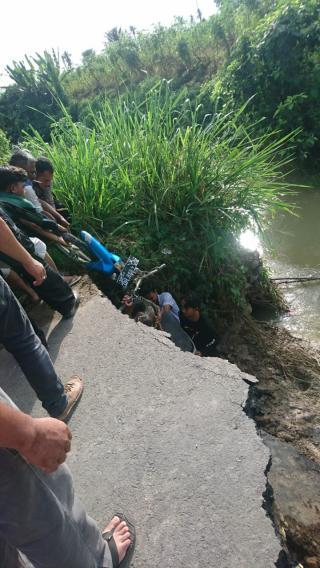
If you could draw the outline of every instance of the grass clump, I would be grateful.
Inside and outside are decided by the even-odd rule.
[[[285,187],[280,171],[289,159],[280,157],[290,136],[280,139],[269,133],[258,138],[253,136],[253,127],[243,127],[245,106],[237,113],[203,116],[202,108],[192,106],[185,93],[175,95],[167,82],[163,81],[148,93],[142,104],[129,97],[119,99],[114,103],[105,102],[101,111],[90,115],[90,127],[74,122],[66,110],[63,119],[52,125],[52,143],[48,146],[36,131],[28,139],[28,146],[37,154],[45,154],[55,163],[55,192],[71,211],[75,229],[84,228],[94,232],[109,246],[125,256],[130,253],[139,257],[145,268],[164,261],[168,266],[166,276],[176,293],[189,288],[197,289],[208,297],[213,295],[241,305],[245,281],[245,271],[240,261],[235,239],[253,221],[261,226],[266,210],[273,212],[289,206],[282,200]]]
[[[10,142],[7,136],[4,131],[0,128],[0,164],[5,164],[8,160],[10,156],[11,146]]]

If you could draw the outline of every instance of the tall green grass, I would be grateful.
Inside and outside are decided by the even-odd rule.
[[[243,127],[245,107],[236,114],[220,115],[205,118],[205,123],[199,123],[200,109],[193,109],[184,95],[175,96],[165,81],[149,92],[143,104],[139,104],[133,99],[119,99],[116,104],[105,103],[100,113],[90,113],[90,128],[81,123],[74,123],[66,110],[64,118],[52,126],[52,143],[48,146],[36,131],[27,139],[28,146],[36,155],[45,154],[53,161],[55,169],[55,187],[57,195],[71,211],[75,229],[85,228],[94,232],[103,238],[104,242],[124,255],[131,253],[141,257],[144,267],[164,260],[169,266],[169,273],[172,287],[187,288],[199,284],[213,289],[218,284],[237,295],[243,280],[237,262],[233,239],[253,221],[262,226],[266,210],[273,212],[288,207],[282,198],[286,187],[280,174],[288,160],[283,154],[290,137],[280,139],[270,134],[257,138],[252,135],[253,128]]]

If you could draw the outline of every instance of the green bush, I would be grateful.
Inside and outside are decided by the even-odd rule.
[[[214,83],[212,98],[222,108],[237,108],[251,98],[250,112],[251,120],[264,120],[260,125],[260,130],[281,130],[284,134],[300,128],[300,133],[296,140],[296,157],[310,167],[320,167],[319,155],[320,143],[320,108],[318,103],[320,94],[320,6],[318,0],[278,0],[274,10],[258,23],[256,29],[247,29],[239,39],[232,52],[228,66],[221,71],[220,80]]]
[[[11,145],[10,144],[9,140],[6,135],[4,131],[0,129],[0,164],[5,164],[8,160],[10,156]]]
[[[65,69],[62,65],[58,56],[54,51],[50,52],[45,51],[42,56],[38,54],[34,57],[27,57],[22,61],[13,63],[11,67],[7,66],[7,71],[13,83],[8,86],[0,95],[0,125],[9,135],[13,142],[19,142],[22,130],[28,130],[30,124],[40,132],[45,139],[50,140],[50,117],[57,119],[61,116],[59,100],[68,103],[68,98],[65,92],[63,83],[66,76],[70,71]]]
[[[198,120],[202,108],[192,109],[189,100],[173,94],[165,81],[151,90],[142,104],[130,99],[119,99],[113,107],[106,101],[100,113],[92,113],[90,129],[81,123],[74,123],[66,111],[63,120],[52,126],[52,144],[47,145],[38,133],[28,139],[28,145],[36,154],[45,153],[54,163],[56,175],[55,185],[58,196],[71,211],[75,229],[86,228],[102,237],[105,243],[125,256],[131,253],[141,258],[144,267],[150,267],[161,262],[166,262],[171,287],[178,291],[188,288],[197,288],[209,295],[214,294],[240,304],[245,280],[234,243],[240,232],[254,220],[261,225],[266,210],[273,211],[286,206],[281,196],[285,187],[279,173],[286,160],[278,161],[277,154],[287,139],[275,141],[270,134],[255,139],[250,129],[241,126],[243,110],[238,113],[213,116],[205,127]]]

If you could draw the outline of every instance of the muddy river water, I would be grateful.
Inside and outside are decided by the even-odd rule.
[[[320,345],[320,180],[318,188],[296,190],[296,195],[286,197],[286,201],[296,205],[295,215],[285,212],[278,213],[270,223],[265,238],[262,242],[252,231],[247,231],[241,236],[241,241],[244,246],[253,249],[258,248],[264,259],[265,265],[270,267],[272,277],[300,277],[319,276],[319,281],[281,285],[281,288],[288,303],[290,311],[278,321],[280,325],[285,325],[293,334],[307,339]]]
[[[272,222],[268,234],[270,241],[270,247],[265,246],[265,253],[266,261],[275,277],[316,276],[320,276],[320,182],[319,188],[301,190],[294,196],[290,198],[297,205],[296,216],[286,213],[278,214]],[[320,343],[320,278],[319,281],[313,281],[306,283],[298,283],[282,286],[286,298],[291,311],[282,319],[282,323],[294,334],[308,339],[314,342]]]

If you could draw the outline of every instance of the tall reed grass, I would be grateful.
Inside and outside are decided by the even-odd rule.
[[[200,109],[193,109],[183,94],[176,96],[165,81],[149,92],[143,105],[128,97],[112,104],[106,101],[101,111],[90,115],[90,127],[80,123],[74,123],[65,109],[63,119],[52,126],[52,143],[48,146],[36,131],[27,139],[28,146],[36,155],[45,154],[53,161],[55,169],[55,187],[57,195],[67,206],[71,212],[75,229],[85,228],[95,232],[108,244],[124,255],[131,253],[143,259],[144,267],[163,260],[168,263],[171,283],[175,287],[190,287],[196,280],[204,286],[211,286],[218,273],[221,283],[223,279],[221,267],[236,262],[232,249],[235,237],[254,220],[260,227],[266,211],[273,212],[288,207],[283,198],[286,187],[281,172],[288,161],[283,152],[291,137],[278,138],[269,134],[256,138],[252,127],[243,127],[245,107],[236,114],[214,115],[205,118],[205,123],[199,123]],[[230,288],[237,280],[235,275]]]

